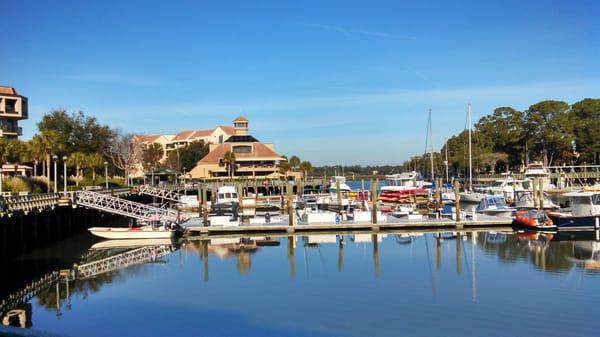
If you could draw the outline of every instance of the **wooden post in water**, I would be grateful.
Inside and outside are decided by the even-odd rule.
[[[456,220],[457,222],[461,221],[461,217],[460,200],[460,191],[459,193],[460,188],[458,179],[455,179],[453,183],[454,187],[455,199],[455,204]]]
[[[288,239],[288,251],[287,249],[289,263],[290,273],[290,279],[294,279],[296,275],[295,266],[295,253],[294,255],[295,247],[294,236],[288,236],[287,241]]]
[[[544,179],[542,178],[540,178],[538,186],[539,193],[539,197],[538,198],[539,202],[540,210],[543,210],[544,208],[544,186],[543,188],[544,183]]]
[[[343,210],[342,203],[340,187],[340,183],[339,180],[336,180],[336,185],[337,201],[338,211],[341,218],[342,210]]]
[[[372,207],[371,205],[372,218],[372,222],[373,224],[377,224],[377,188],[375,180],[371,180],[371,199]]]
[[[287,210],[288,216],[288,222],[289,226],[294,226],[294,213],[292,207],[292,189],[291,184],[288,183],[286,187]]]
[[[202,244],[203,268],[204,280],[204,281],[208,283],[209,277],[209,263],[208,258],[209,260],[208,251],[208,241],[204,240],[203,239]]]
[[[373,254],[374,272],[376,277],[379,277],[380,272],[379,269],[379,260],[378,241],[378,235],[376,234],[372,234]]]
[[[457,232],[456,235],[456,273],[460,275],[462,271],[462,236],[460,232]]]
[[[435,182],[436,186],[436,206],[439,208],[441,204],[441,178],[436,178]]]
[[[532,181],[532,186],[533,198],[534,208],[538,208],[538,199],[537,182],[537,178],[534,178]]]
[[[202,202],[201,209],[203,220],[203,224],[205,227],[208,226],[208,218],[207,199],[207,191],[206,186],[203,186],[202,191]]]

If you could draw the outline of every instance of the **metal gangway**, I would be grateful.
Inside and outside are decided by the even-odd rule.
[[[95,261],[90,262],[75,266],[74,268],[75,274],[77,279],[84,279],[93,277],[105,273],[128,267],[137,264],[153,262],[162,257],[170,253],[174,250],[172,246],[163,245],[165,246],[146,246],[130,250]]]
[[[174,190],[162,189],[154,186],[146,185],[140,185],[138,188],[138,193],[147,195],[167,200],[173,201],[178,203],[181,202],[181,194],[180,194]]]
[[[128,200],[91,191],[81,191],[74,194],[74,202],[78,205],[106,212],[125,216],[146,222],[152,222],[159,221],[162,223],[179,223],[186,220],[182,217],[178,211],[171,209],[160,208]]]

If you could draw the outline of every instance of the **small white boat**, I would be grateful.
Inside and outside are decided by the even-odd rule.
[[[92,234],[103,238],[112,239],[148,239],[171,238],[179,231],[175,229],[170,229],[163,227],[142,226],[138,227],[126,228],[104,227],[93,227],[88,229]]]

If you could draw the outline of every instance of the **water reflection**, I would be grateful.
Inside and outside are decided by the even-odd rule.
[[[469,289],[468,301],[477,303],[481,286],[489,288],[491,281],[477,274],[482,269],[499,268],[504,264],[532,266],[535,271],[556,274],[565,274],[576,270],[582,273],[596,273],[600,266],[600,232],[547,233],[515,231],[494,231],[428,232],[311,234],[278,236],[218,237],[172,241],[168,240],[120,240],[95,243],[80,254],[70,269],[59,266],[53,271],[39,275],[4,299],[0,308],[0,320],[1,324],[28,328],[34,325],[33,312],[52,312],[59,321],[65,313],[78,309],[71,301],[74,295],[83,300],[101,293],[107,285],[123,283],[127,280],[140,278],[152,281],[151,275],[157,273],[156,265],[169,266],[169,255],[180,249],[184,253],[199,257],[200,264],[191,259],[180,263],[184,266],[202,271],[202,278],[207,286],[222,283],[225,267],[238,275],[251,276],[257,273],[268,273],[273,280],[281,274],[293,281],[307,282],[313,276],[312,286],[317,287],[327,283],[322,276],[334,277],[337,282],[370,275],[379,286],[392,293],[399,289],[390,284],[389,279],[398,277],[399,273],[418,274],[423,270],[430,285],[420,288],[410,288],[424,297],[429,291],[432,298],[442,301],[447,297],[447,290],[462,287]],[[163,272],[175,280],[173,298],[186,295],[176,287],[187,282],[179,278],[180,269],[170,269]],[[287,259],[284,273],[276,267],[281,259]],[[229,277],[228,283],[237,286],[242,285],[238,279]],[[83,303],[79,300],[78,305],[94,306],[93,302]],[[219,274],[211,279],[210,275],[215,269]],[[326,273],[333,269],[335,276]]]

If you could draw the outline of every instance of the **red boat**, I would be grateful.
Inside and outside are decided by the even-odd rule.
[[[545,212],[533,209],[531,210],[522,210],[517,212],[514,221],[515,224],[520,225],[527,228],[540,229],[556,229],[557,227],[553,222],[546,214]]]

